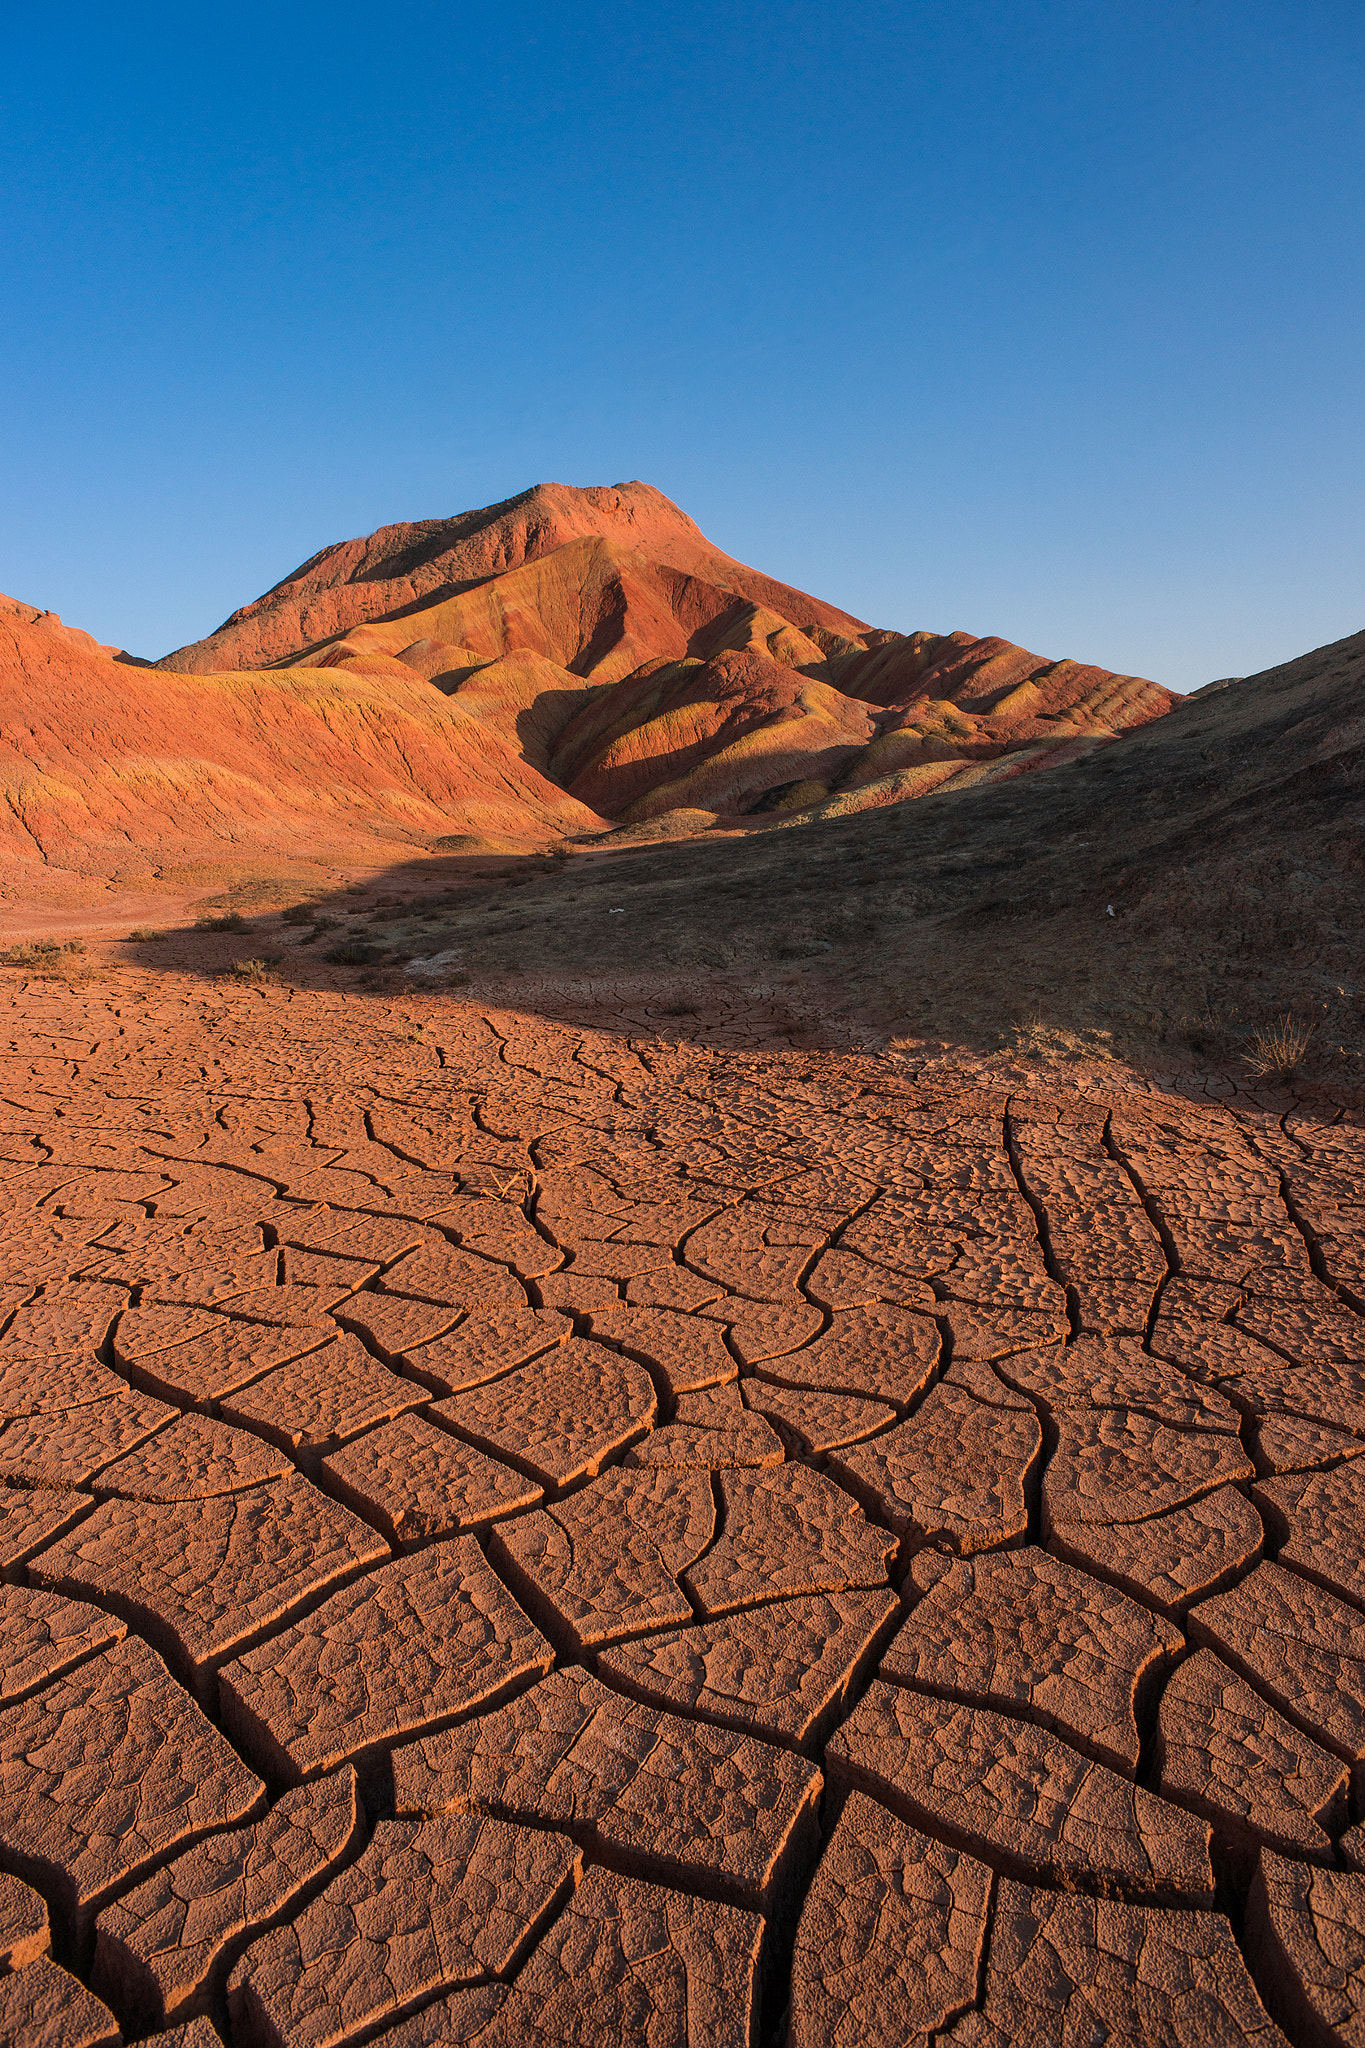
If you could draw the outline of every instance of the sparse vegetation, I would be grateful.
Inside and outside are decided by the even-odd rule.
[[[63,941],[44,939],[16,944],[0,952],[0,964],[39,973],[57,973],[70,964],[73,957],[85,952],[84,942],[78,939]]]
[[[1253,1033],[1250,1050],[1241,1056],[1253,1078],[1288,1078],[1299,1064],[1313,1035],[1314,1027],[1296,1022],[1289,1013],[1279,1023],[1261,1028]]]
[[[164,930],[148,927],[136,927],[128,935],[128,943],[160,943],[169,936]]]
[[[315,904],[301,903],[286,907],[280,914],[281,921],[288,926],[316,925],[320,920],[320,914]]]
[[[324,958],[335,964],[352,966],[371,965],[380,957],[379,948],[358,939],[347,939],[330,948]]]
[[[251,931],[251,925],[236,911],[221,914],[200,916],[196,921],[196,928],[202,931],[239,934]]]

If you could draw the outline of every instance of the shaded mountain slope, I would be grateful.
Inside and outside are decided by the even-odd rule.
[[[888,1030],[994,1044],[1016,1032],[1048,1044],[1172,1059],[1235,1060],[1253,1032],[1288,1013],[1314,1030],[1310,1061],[1338,1078],[1365,1085],[1365,632],[1256,677],[1199,692],[1167,716],[1060,770],[826,823],[774,816],[766,831],[621,852],[537,877],[517,894],[515,920],[493,924],[480,896],[423,947],[450,946],[474,974],[520,965],[517,1000],[555,1009],[585,978],[628,1008],[647,990],[682,992],[663,1028],[685,1034],[688,1003],[704,1004],[711,976],[735,990],[791,980],[830,1007]]]

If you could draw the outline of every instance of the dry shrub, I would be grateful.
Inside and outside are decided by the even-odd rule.
[[[54,974],[62,972],[71,965],[73,957],[84,953],[85,945],[81,939],[73,939],[63,942],[47,939],[16,944],[0,953],[0,964],[40,974]]]
[[[1287,1077],[1292,1073],[1302,1058],[1313,1034],[1314,1026],[1295,1022],[1291,1014],[1287,1014],[1279,1023],[1259,1028],[1252,1036],[1251,1049],[1241,1057],[1254,1078]]]
[[[224,971],[225,975],[253,985],[257,985],[278,981],[277,971],[281,956],[264,956],[234,961]]]
[[[169,936],[164,930],[147,927],[140,927],[132,929],[128,936],[128,943],[157,943],[162,942]]]
[[[1045,1025],[1039,1017],[1025,1024],[1016,1025],[1009,1049],[1017,1055],[1050,1063],[1085,1060],[1112,1061],[1115,1056],[1112,1046],[1112,1032],[1104,1029],[1086,1029],[1079,1032]]]
[[[250,924],[236,911],[217,915],[205,915],[196,919],[196,928],[202,931],[238,934],[248,932],[251,928]]]

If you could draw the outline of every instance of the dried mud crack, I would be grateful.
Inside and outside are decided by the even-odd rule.
[[[1365,1130],[1356,1108],[1173,1093],[1119,1065],[1029,1081],[980,1059],[676,1045],[439,998],[368,999],[271,987],[225,994],[168,973],[154,982],[12,987],[0,1077],[0,2038],[74,2048],[162,2037],[177,2048],[638,2042],[652,2048],[1360,2041],[1365,2028]]]

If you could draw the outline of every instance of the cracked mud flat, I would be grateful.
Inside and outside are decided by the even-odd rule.
[[[1116,1065],[1068,1084],[978,1062],[799,1050],[664,1042],[643,1016],[613,1032],[431,999],[390,1002],[275,990],[225,997],[167,976],[157,983],[11,989],[0,1078],[0,2038],[64,2048],[162,2036],[180,2048],[523,2043],[759,2044],[1361,2042],[1365,2022],[1365,1133],[1357,1109],[1163,1089]]]

